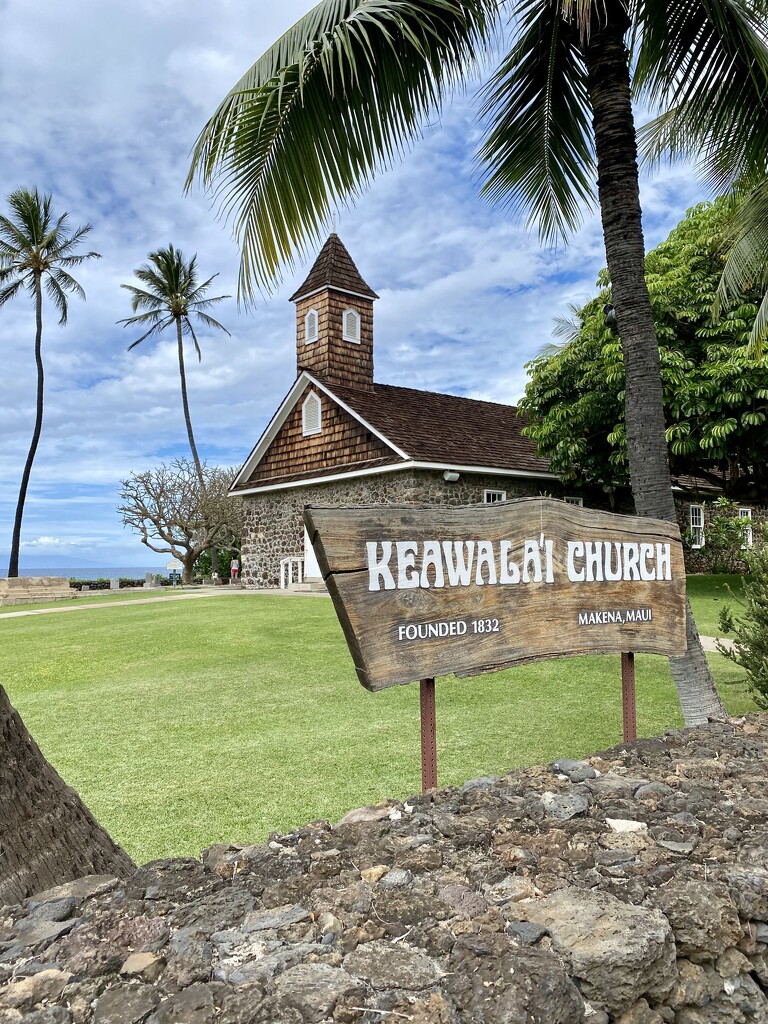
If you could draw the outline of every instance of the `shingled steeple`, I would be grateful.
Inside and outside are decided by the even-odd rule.
[[[379,297],[364,280],[338,235],[334,233],[329,236],[304,282],[291,297],[297,309],[297,372],[308,371],[330,383],[368,390],[373,388],[373,301]]]

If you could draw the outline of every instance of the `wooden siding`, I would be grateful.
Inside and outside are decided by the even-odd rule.
[[[361,299],[336,291],[326,289],[308,298],[300,299],[296,305],[297,325],[297,374],[305,370],[331,383],[366,390],[373,389],[373,300]],[[351,308],[360,314],[360,343],[343,341],[343,312]],[[305,316],[312,308],[318,312],[318,340],[310,344],[305,341]]]
[[[302,435],[302,406],[308,394],[317,390],[310,385],[302,394],[253,473],[244,486],[276,482],[282,477],[304,472],[318,471],[334,467],[362,468],[359,464],[393,456],[393,451],[323,393],[319,393],[322,404],[321,432],[310,436]]]

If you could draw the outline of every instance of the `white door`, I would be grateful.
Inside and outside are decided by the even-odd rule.
[[[322,579],[321,573],[306,527],[304,530],[304,579]]]

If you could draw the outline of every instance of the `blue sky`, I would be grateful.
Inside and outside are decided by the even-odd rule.
[[[53,192],[56,210],[69,212],[73,224],[92,222],[91,246],[104,257],[80,269],[87,302],[72,300],[68,327],[60,329],[50,309],[45,318],[46,414],[25,513],[21,556],[50,557],[112,565],[161,564],[167,556],[153,556],[123,527],[115,510],[120,479],[187,451],[173,337],[125,351],[134,337],[115,322],[130,313],[128,293],[120,289],[150,250],[170,242],[198,258],[201,274],[216,274],[215,293],[235,293],[239,252],[200,189],[182,195],[191,145],[216,104],[256,57],[308,8],[306,0],[222,0],[215,9],[200,0],[72,0],[65,4],[0,0],[0,105],[4,139],[0,199],[19,186]],[[604,259],[598,220],[590,215],[567,249],[544,252],[534,233],[477,197],[473,155],[478,138],[477,106],[471,90],[455,98],[402,163],[379,177],[356,206],[339,214],[335,226],[369,284],[382,296],[375,310],[376,378],[381,381],[514,403],[524,389],[525,365],[550,339],[552,318],[589,297]],[[248,313],[239,312],[234,299],[219,306],[218,315],[233,337],[200,335],[203,361],[188,360],[188,382],[195,435],[202,454],[210,463],[237,466],[247,455],[295,375],[294,316],[287,298],[307,270],[302,264],[287,274],[282,286]],[[33,314],[24,296],[0,310],[0,553],[8,549],[19,480],[30,439],[34,413]],[[707,197],[689,167],[665,168],[642,186],[647,245],[660,241],[693,203]]]

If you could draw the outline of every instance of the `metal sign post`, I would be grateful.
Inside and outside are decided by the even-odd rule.
[[[422,775],[422,788],[423,792],[437,787],[436,715],[435,688],[435,681],[433,677],[420,680],[421,747]]]
[[[636,722],[635,670],[633,652],[621,653],[622,680],[623,735],[625,743],[634,741],[637,737]]]

